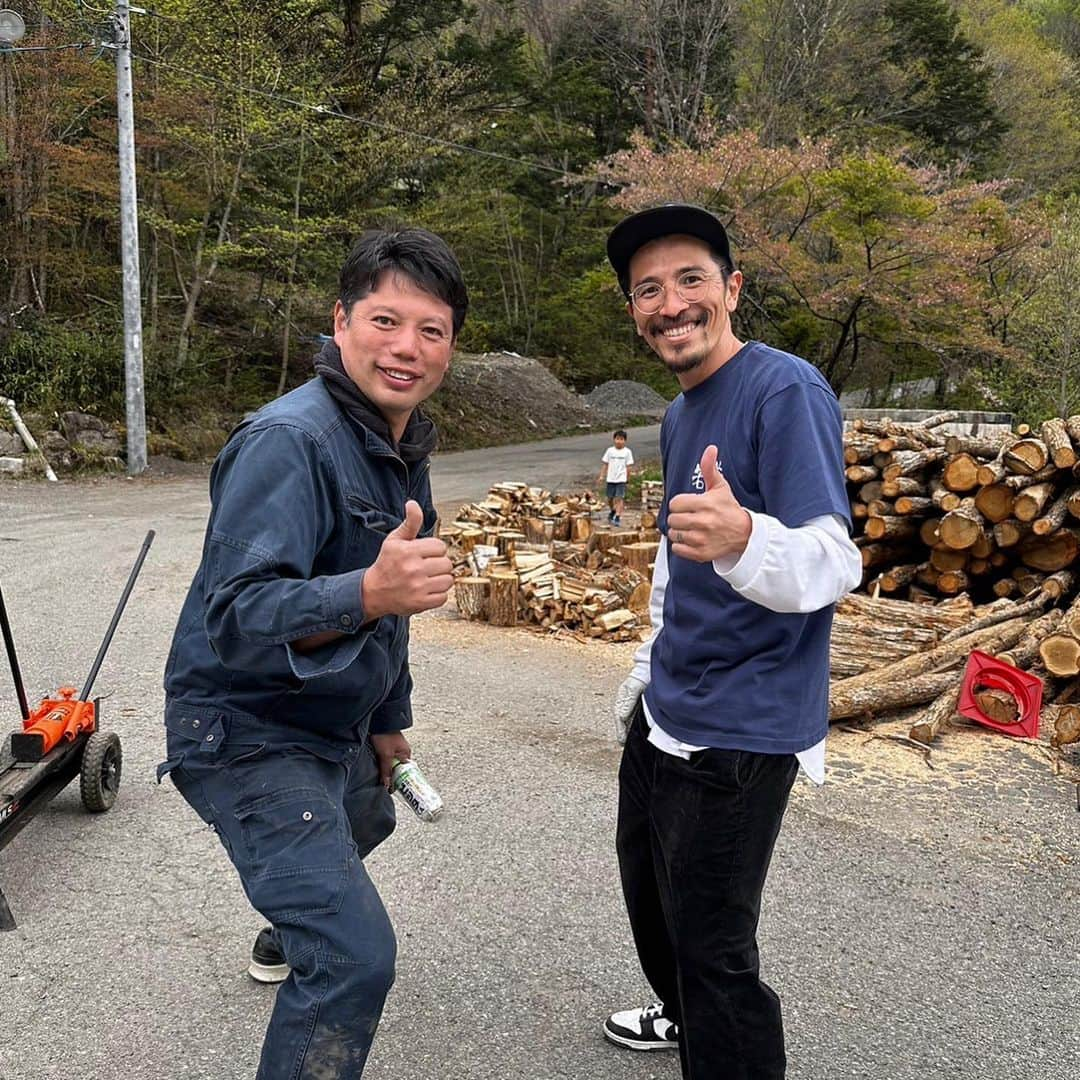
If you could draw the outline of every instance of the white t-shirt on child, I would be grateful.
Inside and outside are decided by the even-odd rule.
[[[606,483],[627,483],[628,467],[634,464],[633,455],[629,447],[625,446],[621,449],[612,446],[607,448],[603,456],[602,461],[607,464]]]

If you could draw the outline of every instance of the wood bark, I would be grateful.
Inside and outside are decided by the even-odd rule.
[[[1053,496],[1055,486],[1050,482],[1044,482],[1029,486],[1016,495],[1013,506],[1013,514],[1020,521],[1035,521]]]
[[[1008,448],[1003,455],[1003,462],[1010,473],[1022,475],[1033,475],[1046,467],[1049,461],[1049,451],[1046,445],[1041,439],[1029,437],[1020,440]]]
[[[829,722],[864,715],[876,715],[934,700],[959,678],[958,672],[925,673],[900,680],[888,680],[876,683],[872,682],[849,686],[869,676],[859,675],[833,683],[830,690]]]
[[[1078,459],[1066,426],[1066,421],[1060,418],[1053,418],[1043,421],[1041,426],[1040,434],[1049,451],[1051,460],[1059,469],[1070,469],[1076,464]]]
[[[946,688],[929,706],[910,730],[909,737],[925,745],[931,745],[944,726],[949,723],[956,713],[962,681],[958,672],[954,677],[954,684]]]
[[[873,698],[864,691],[876,687],[883,695],[882,700],[891,700],[891,694],[900,690],[918,676],[938,671],[959,664],[973,648],[992,653],[1013,645],[1023,632],[1025,621],[1021,618],[967,634],[922,653],[917,653],[883,669],[858,675],[833,683],[830,689],[830,719],[854,715],[866,709],[866,703]],[[907,703],[919,704],[918,698]],[[932,694],[923,701],[938,695]],[[938,692],[943,692],[944,684]]]
[[[490,581],[487,577],[466,576],[457,579],[455,583],[455,599],[458,610],[467,620],[487,619],[489,610]]]
[[[519,583],[517,574],[510,572],[496,572],[489,575],[489,621],[494,626],[515,626],[518,620],[518,599]]]

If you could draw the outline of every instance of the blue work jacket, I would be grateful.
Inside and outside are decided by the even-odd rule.
[[[361,581],[387,534],[404,520],[404,502],[414,498],[424,510],[423,535],[431,535],[436,523],[429,482],[429,458],[407,465],[387,442],[344,413],[318,377],[261,409],[234,431],[212,469],[210,480],[212,506],[200,562],[177,624],[165,672],[167,726],[225,718],[233,734],[257,736],[260,723],[304,730],[318,736],[354,739],[411,726],[408,619],[390,614],[368,622],[361,601]],[[290,641],[332,629],[345,635],[303,656],[291,647]]]

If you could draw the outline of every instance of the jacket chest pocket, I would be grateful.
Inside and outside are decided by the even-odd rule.
[[[359,496],[350,495],[345,498],[350,521],[348,539],[350,563],[356,566],[366,566],[374,562],[387,535],[401,524],[401,516]]]

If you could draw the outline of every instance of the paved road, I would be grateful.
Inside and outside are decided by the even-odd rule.
[[[563,490],[583,482],[593,482],[598,473],[603,452],[611,443],[610,435],[594,433],[547,440],[518,446],[498,447],[440,455],[434,458],[432,469],[433,489],[441,505],[480,498],[494,482],[519,481],[543,486],[551,490]],[[628,443],[638,465],[659,461],[659,424],[630,429]]]
[[[259,918],[248,908],[219,845],[168,785],[156,786],[151,771],[162,755],[160,676],[179,604],[198,557],[206,511],[204,478],[0,487],[0,573],[33,694],[83,676],[145,528],[156,527],[158,538],[99,681],[108,723],[125,740],[125,776],[119,804],[107,816],[86,816],[70,787],[0,855],[0,877],[21,926],[0,938],[0,1080],[240,1080],[251,1078],[274,991],[249,983],[242,970]],[[617,754],[609,738],[608,704],[629,660],[627,647],[570,642],[464,624],[442,611],[415,620],[416,752],[445,795],[447,815],[431,827],[403,815],[396,835],[369,860],[400,938],[399,974],[366,1076],[372,1080],[677,1080],[673,1057],[637,1056],[607,1047],[597,1033],[604,1012],[644,998],[618,895],[611,840]],[[760,932],[767,975],[784,997],[793,1080],[1074,1080],[1080,1066],[1080,983],[1075,942],[1080,847],[1075,797],[1038,750],[968,731],[951,735],[930,769],[903,747],[837,731],[831,741],[829,783],[819,791],[799,782],[776,858]],[[495,450],[440,459],[435,478],[459,499],[483,494]],[[508,454],[504,474],[557,486],[534,468],[548,450],[536,444]],[[17,707],[5,673],[0,675],[0,709],[14,727]]]

